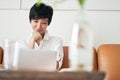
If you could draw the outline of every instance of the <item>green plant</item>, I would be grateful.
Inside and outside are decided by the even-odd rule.
[[[78,0],[79,3],[82,8],[83,8],[85,1],[86,0]]]
[[[36,6],[40,6],[40,5],[42,1],[43,0],[37,0],[36,5]]]

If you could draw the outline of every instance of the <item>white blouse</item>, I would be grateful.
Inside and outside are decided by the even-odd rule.
[[[46,32],[44,38],[42,41],[42,43],[41,41],[39,47],[36,42],[34,46],[35,48],[33,49],[43,49],[47,50],[56,51],[57,52],[57,56],[56,59],[59,64],[58,70],[59,69],[60,69],[62,65],[63,57],[64,56],[63,53],[63,43],[61,38],[53,36],[50,36],[46,30]],[[23,46],[21,47],[25,47],[28,48],[27,44],[29,39],[29,37],[27,41],[23,41],[19,43]]]

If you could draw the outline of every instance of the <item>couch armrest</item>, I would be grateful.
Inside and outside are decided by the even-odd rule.
[[[99,71],[103,71],[106,72],[106,76],[105,80],[120,80],[120,60],[119,62],[120,58],[120,44],[103,44],[105,45],[101,45],[98,49],[98,69]]]

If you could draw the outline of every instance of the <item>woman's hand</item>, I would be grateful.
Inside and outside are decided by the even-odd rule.
[[[42,40],[42,35],[38,32],[32,32],[32,38],[36,43],[39,39],[39,41]]]
[[[33,31],[32,36],[29,40],[28,45],[29,48],[34,49],[34,47],[35,41],[39,46],[41,39],[42,41],[42,35],[38,32],[34,32]]]

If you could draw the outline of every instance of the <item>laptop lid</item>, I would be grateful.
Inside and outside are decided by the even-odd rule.
[[[55,71],[56,69],[56,57],[57,55],[55,51],[45,50],[36,50],[30,49],[20,48],[15,52],[14,61],[14,66],[16,70],[25,70],[40,71]]]

